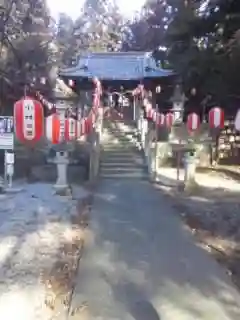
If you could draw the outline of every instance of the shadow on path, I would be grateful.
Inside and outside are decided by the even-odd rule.
[[[81,262],[76,289],[73,300],[74,308],[78,304],[87,301],[93,319],[104,320],[160,320],[160,315],[162,320],[240,320],[240,295],[225,272],[213,258],[195,244],[193,238],[185,228],[183,223],[162,193],[147,181],[128,179],[116,179],[114,180],[101,180],[95,196],[90,225],[91,240],[86,246],[86,253]]]

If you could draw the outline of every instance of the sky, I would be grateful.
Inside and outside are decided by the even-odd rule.
[[[51,13],[54,18],[57,18],[59,13],[62,12],[66,13],[74,19],[76,19],[79,15],[83,1],[84,0],[47,0]],[[116,0],[122,13],[127,17],[129,18],[137,11],[141,8],[145,1],[146,0]]]

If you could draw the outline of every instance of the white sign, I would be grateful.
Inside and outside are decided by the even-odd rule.
[[[4,176],[5,186],[6,184],[11,188],[12,186],[12,180],[14,173],[14,153],[12,152],[5,151],[5,157]]]
[[[12,177],[14,173],[14,165],[12,164],[7,164],[6,167],[6,175],[9,175],[7,176]]]
[[[8,164],[14,164],[14,153],[6,152],[5,153],[5,163]]]
[[[0,149],[3,150],[12,150],[14,147],[14,132],[13,117],[8,117],[0,116]]]
[[[57,111],[59,115],[60,125],[60,141],[64,141],[65,137],[65,112],[68,106],[65,101],[61,100],[57,102],[56,107]]]
[[[183,103],[181,102],[174,102],[173,105],[173,111],[172,109],[174,116],[174,122],[181,122],[183,121],[182,117],[183,111],[182,113],[183,109]]]
[[[239,111],[238,109],[237,114],[235,118],[234,125],[235,125],[235,129],[238,131],[240,131],[240,109]]]
[[[64,141],[65,137],[65,114],[62,112],[59,113],[60,127],[60,141]]]

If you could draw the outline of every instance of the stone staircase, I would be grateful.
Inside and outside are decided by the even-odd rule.
[[[124,122],[120,120],[116,121],[105,121],[103,142],[102,149],[100,167],[100,179],[148,179],[147,167],[144,160],[143,154],[141,150],[139,142],[137,140],[135,130],[133,126],[124,124]]]

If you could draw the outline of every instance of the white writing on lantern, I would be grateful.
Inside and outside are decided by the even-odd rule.
[[[59,115],[60,127],[60,131],[59,135],[60,141],[63,141],[65,138],[65,114],[62,112],[61,111]]]
[[[35,108],[34,103],[32,100],[28,99],[24,100],[23,101],[23,134],[26,140],[31,140],[34,138],[35,134]]]
[[[75,121],[74,119],[69,119],[69,122],[70,126],[69,124],[70,130],[69,135],[71,138],[75,137],[75,133],[76,135],[75,130],[76,126]]]

